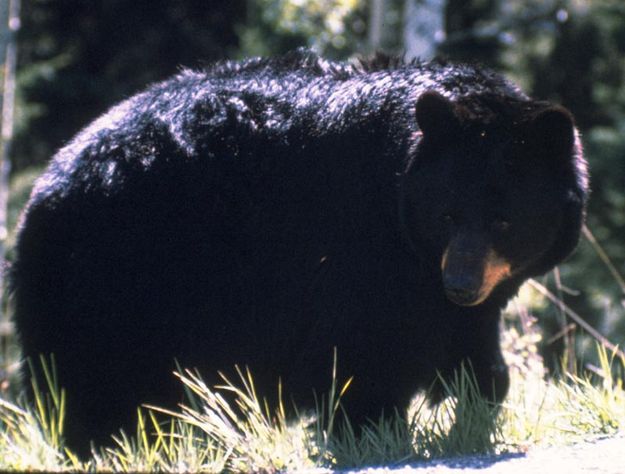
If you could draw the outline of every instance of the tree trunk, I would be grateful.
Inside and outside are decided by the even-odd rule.
[[[385,0],[370,0],[369,22],[368,33],[368,43],[370,51],[374,51],[380,48],[381,46],[383,31]]]
[[[0,50],[3,54],[2,71],[1,119],[0,134],[0,337],[4,338],[6,331],[2,329],[7,327],[4,312],[4,303],[2,297],[4,286],[5,253],[6,239],[8,234],[7,223],[7,210],[10,163],[9,155],[13,131],[13,123],[15,91],[16,61],[17,52],[16,37],[20,24],[19,16],[20,0],[5,0],[0,3]]]
[[[445,0],[406,0],[404,10],[404,29],[403,34],[405,54],[408,59],[414,58],[431,59],[436,53],[438,44],[442,42],[445,38],[444,20],[445,4]]]

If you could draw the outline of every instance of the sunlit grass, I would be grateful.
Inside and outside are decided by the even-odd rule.
[[[48,390],[44,391],[40,389],[37,381],[33,379],[32,383],[35,396],[34,406],[28,408],[0,399],[0,469],[7,470],[42,470],[55,471],[71,469],[75,469],[80,466],[77,458],[70,452],[62,448],[65,405],[65,398],[63,390],[59,389],[54,370],[54,359],[50,366],[42,358],[42,364]]]
[[[251,374],[247,371],[238,370],[239,380],[235,383],[223,376],[224,383],[215,390],[206,385],[198,374],[188,371],[179,375],[181,380],[193,393],[196,398],[195,404],[202,406],[199,410],[185,405],[181,406],[180,411],[157,410],[179,419],[182,423],[195,428],[204,435],[206,441],[223,454],[225,467],[232,472],[270,472],[312,468],[316,466],[314,458],[320,451],[312,435],[314,422],[314,418],[304,416],[292,423],[287,422],[284,410],[281,405],[273,414],[256,393]]]
[[[0,436],[0,470],[18,470],[22,471],[33,470],[43,470],[54,471],[63,470],[71,466],[65,454],[53,444],[32,413],[4,400],[0,400],[0,408],[2,423],[2,432]]]
[[[541,445],[557,445],[590,439],[597,436],[614,435],[625,429],[625,395],[622,378],[613,377],[614,369],[625,366],[625,361],[611,354],[603,347],[597,346],[600,363],[600,375],[579,375],[567,373],[557,380],[549,381],[532,373],[520,374],[513,374],[510,393],[504,404],[500,420],[503,435],[509,450],[523,450],[530,446]]]
[[[101,449],[99,453],[94,453],[92,460],[87,464],[87,468],[98,470],[107,470],[115,472],[144,472],[148,471],[167,472],[224,472],[228,453],[212,443],[209,439],[200,435],[194,427],[177,419],[170,419],[164,423],[159,421],[154,412],[139,410],[138,424],[135,436],[128,436],[124,433],[113,436],[115,445],[111,448]]]
[[[330,395],[320,398],[317,410],[293,420],[287,419],[283,405],[268,407],[254,387],[252,373],[239,369],[237,381],[224,378],[220,387],[208,387],[197,373],[182,370],[178,377],[192,395],[187,404],[174,411],[148,407],[141,409],[135,434],[114,434],[112,447],[95,449],[90,459],[81,461],[63,446],[64,398],[51,369],[45,371],[48,390],[35,385],[37,396],[34,407],[28,408],[6,401],[0,401],[0,470],[78,470],[127,472],[142,471],[177,472],[264,472],[309,471],[376,465],[401,465],[418,460],[477,453],[523,452],[535,445],[563,445],[599,436],[614,435],[625,429],[625,395],[622,376],[625,361],[598,345],[599,367],[592,373],[584,375],[566,374],[557,381],[547,381],[535,347],[538,336],[531,330],[523,334],[511,328],[504,334],[503,343],[511,370],[511,390],[502,407],[495,407],[479,397],[470,370],[464,370],[446,388],[453,396],[433,408],[422,395],[414,399],[409,422],[397,413],[355,430],[343,414],[338,401],[350,383],[340,384],[335,380]]]

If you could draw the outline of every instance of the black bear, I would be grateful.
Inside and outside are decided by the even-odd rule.
[[[237,364],[249,366],[261,394],[273,396],[281,379],[286,400],[305,408],[330,385],[333,349],[337,349],[339,375],[355,377],[343,403],[355,424],[405,406],[416,391],[431,387],[438,374],[449,378],[463,361],[471,361],[482,395],[498,402],[507,394],[508,376],[499,345],[499,312],[527,278],[544,273],[566,258],[578,241],[588,189],[586,168],[572,116],[563,108],[531,99],[500,75],[476,67],[435,62],[376,60],[358,63],[331,62],[303,49],[281,57],[221,63],[200,71],[187,70],[115,106],[60,150],[36,184],[21,220],[15,260],[11,272],[16,323],[25,358],[54,353],[60,385],[67,389],[67,439],[70,447],[84,451],[90,439],[100,443],[120,427],[129,428],[140,403],[172,406],[181,399],[181,385],[171,374],[177,361],[184,367],[196,367],[209,380]],[[435,384],[430,394],[434,402],[443,396]]]

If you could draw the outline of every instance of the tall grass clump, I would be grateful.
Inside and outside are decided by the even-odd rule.
[[[41,390],[37,379],[33,378],[31,382],[34,396],[34,406],[28,407],[0,399],[0,470],[36,470],[57,471],[77,468],[79,464],[77,458],[70,452],[63,447],[63,431],[65,412],[65,398],[64,391],[59,388],[54,367],[54,359],[49,363],[42,357],[40,362],[42,366],[46,385],[50,391]]]
[[[601,345],[597,345],[597,352],[601,368],[594,374],[589,372],[579,373],[564,372],[559,378],[548,380],[531,373],[521,374],[517,372],[512,372],[510,393],[503,405],[500,421],[505,449],[511,451],[523,451],[531,446],[542,445],[561,445],[625,432],[625,393],[622,376],[613,374],[621,372],[625,366],[625,360],[618,356]]]
[[[138,423],[134,436],[127,435],[123,432],[112,436],[113,446],[99,449],[86,465],[89,470],[120,472],[199,472],[220,473],[226,470],[227,453],[214,444],[191,425],[174,418],[160,421],[155,412],[148,410],[147,413],[140,409],[138,413]]]
[[[287,420],[282,402],[274,413],[256,393],[252,375],[248,371],[237,368],[239,379],[238,383],[234,383],[222,374],[223,384],[214,389],[206,385],[198,374],[188,370],[178,376],[182,382],[192,393],[195,399],[192,404],[181,406],[179,412],[154,408],[159,412],[178,418],[183,424],[194,428],[204,434],[206,440],[223,453],[224,469],[230,472],[274,472],[310,469],[316,466],[315,458],[320,451],[313,438],[314,417],[304,415],[290,424]],[[191,405],[200,406],[199,410]]]

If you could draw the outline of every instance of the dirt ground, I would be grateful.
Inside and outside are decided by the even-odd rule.
[[[532,449],[523,454],[507,454],[495,456],[476,456],[433,461],[403,466],[376,468],[348,471],[352,474],[494,474],[571,474],[583,473],[604,474],[625,474],[625,435],[616,437],[587,442],[565,447],[540,448]]]

